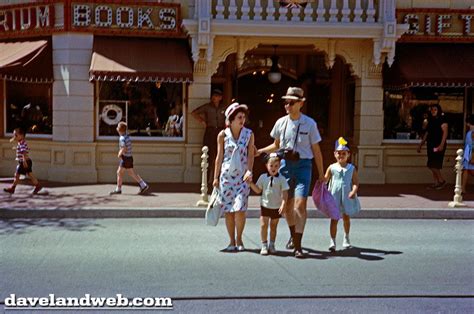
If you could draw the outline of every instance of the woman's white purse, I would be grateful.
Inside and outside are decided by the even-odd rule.
[[[207,209],[205,215],[205,220],[207,225],[216,226],[218,223],[221,213],[219,198],[219,191],[215,186],[210,197]]]

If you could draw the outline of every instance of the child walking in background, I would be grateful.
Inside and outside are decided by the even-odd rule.
[[[360,203],[358,199],[357,194],[359,184],[357,171],[354,165],[348,162],[350,154],[350,150],[345,139],[341,137],[336,142],[334,155],[337,162],[330,165],[327,170],[325,176],[325,182],[329,181],[329,190],[336,201],[343,218],[344,226],[344,231],[343,248],[347,248],[351,247],[349,238],[350,226],[350,217],[354,215],[360,211]],[[330,225],[330,234],[331,238],[329,250],[334,252],[336,249],[336,239],[338,220],[333,220],[332,218]]]
[[[117,127],[117,131],[120,135],[119,142],[119,148],[118,157],[120,160],[119,166],[117,172],[117,186],[115,190],[109,193],[110,195],[121,194],[122,183],[125,170],[139,185],[140,187],[138,195],[144,193],[149,187],[143,180],[140,176],[136,174],[133,168],[132,145],[130,137],[127,133],[127,124],[124,122],[120,122]]]
[[[288,197],[289,186],[284,176],[279,173],[280,165],[280,159],[276,153],[272,153],[267,157],[266,166],[268,173],[262,174],[258,179],[256,184],[252,182],[249,184],[254,192],[261,195],[261,215],[260,219],[261,227],[261,235],[262,247],[260,253],[261,255],[276,254],[275,243],[279,219],[286,208],[286,204]],[[267,241],[268,227],[270,223],[270,242]]]
[[[29,151],[28,146],[25,139],[26,135],[25,131],[21,128],[16,128],[13,133],[13,137],[9,142],[17,141],[16,154],[16,159],[18,163],[14,176],[14,180],[12,186],[8,188],[4,188],[4,191],[8,193],[13,194],[18,183],[20,179],[20,175],[28,175],[35,187],[32,193],[37,194],[42,188],[34,175],[32,171],[32,161],[29,157]]]

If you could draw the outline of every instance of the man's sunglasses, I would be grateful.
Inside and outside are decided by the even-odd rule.
[[[285,105],[293,106],[294,105],[298,102],[297,101],[291,100],[289,101],[285,101]]]

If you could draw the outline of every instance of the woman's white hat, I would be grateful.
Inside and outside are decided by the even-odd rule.
[[[246,110],[248,110],[248,106],[244,104],[240,104],[236,102],[231,104],[230,104],[225,111],[225,116],[228,121],[229,118],[237,109],[242,108]]]

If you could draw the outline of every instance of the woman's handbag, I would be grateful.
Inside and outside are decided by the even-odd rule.
[[[215,186],[210,197],[207,209],[205,215],[205,220],[207,225],[216,226],[218,223],[221,213],[219,198],[219,191]]]
[[[331,219],[336,220],[341,219],[341,215],[339,209],[335,200],[331,194],[328,190],[325,183],[317,181],[312,192],[312,196],[314,203],[318,209],[324,214]]]

